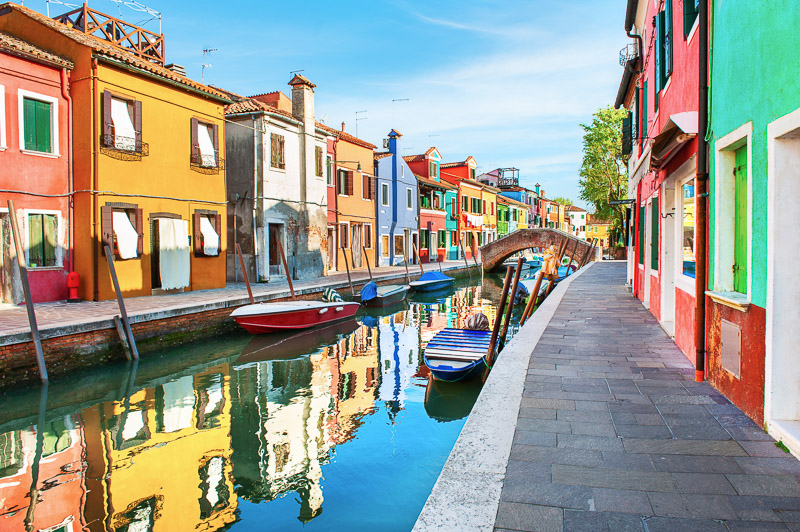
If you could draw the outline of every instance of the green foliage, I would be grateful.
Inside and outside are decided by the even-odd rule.
[[[790,453],[790,451],[788,447],[781,441],[777,441],[774,445],[786,453]]]
[[[573,205],[573,201],[570,199],[562,197],[558,197],[552,198],[552,200],[562,205],[569,206]]]
[[[592,124],[580,124],[584,132],[583,141],[583,160],[580,171],[580,198],[593,205],[597,218],[612,220],[612,232],[617,233],[623,226],[625,207],[620,205],[609,205],[609,200],[625,199],[627,195],[627,162],[622,155],[622,122],[627,113],[625,109],[615,109],[609,106],[599,109],[593,116]],[[613,236],[611,241],[617,241]]]

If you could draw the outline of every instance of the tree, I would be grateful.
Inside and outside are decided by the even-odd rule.
[[[573,205],[573,201],[570,199],[565,198],[560,196],[552,199],[552,201],[554,201],[560,204],[565,206],[569,206]]]
[[[622,154],[622,122],[627,113],[625,109],[615,109],[609,106],[600,109],[594,113],[592,123],[588,125],[580,124],[584,131],[583,142],[583,159],[580,171],[580,198],[593,205],[598,218],[610,220],[612,227],[611,242],[617,242],[617,234],[622,230],[625,214],[625,205],[609,205],[609,201],[626,199],[628,182],[627,169],[627,161]]]

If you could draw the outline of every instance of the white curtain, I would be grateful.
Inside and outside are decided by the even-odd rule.
[[[162,289],[167,290],[182,288],[189,285],[190,277],[190,253],[188,239],[188,221],[179,219],[159,218],[159,264]]]
[[[216,166],[216,160],[214,146],[209,131],[210,127],[202,123],[198,125],[198,141],[201,158],[201,166],[213,167]]]
[[[112,98],[111,103],[112,122],[114,127],[114,146],[118,149],[130,151],[135,151],[136,147],[135,140],[136,135],[134,126],[130,115],[128,102]]]
[[[219,248],[220,238],[207,216],[200,216],[200,228],[203,239],[203,251],[205,255],[215,256],[219,254]]]
[[[116,211],[112,213],[112,224],[114,235],[115,235],[120,256],[123,259],[131,259],[137,257],[139,235],[131,223],[127,213],[120,211]]]

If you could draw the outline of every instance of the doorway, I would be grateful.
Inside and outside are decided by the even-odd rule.
[[[277,223],[268,223],[268,255],[269,277],[277,276],[281,276],[282,272],[281,258],[278,246],[279,241],[283,246],[283,224]]]
[[[652,250],[652,232],[650,229],[652,226],[652,199],[646,202],[645,209],[645,224],[639,229],[645,232],[644,260],[643,261],[644,273],[643,277],[644,291],[644,297],[643,301],[645,308],[650,309],[651,266]]]
[[[8,213],[0,213],[0,303],[14,303],[13,292],[13,274],[12,251],[13,242],[10,225],[10,221]]]
[[[151,218],[151,290],[157,293],[168,291],[181,291],[190,285],[191,275],[188,221],[182,219],[180,215],[168,213],[156,213]]]
[[[765,346],[766,356],[765,379],[765,419],[769,433],[786,444],[795,456],[800,456],[800,362],[800,353],[797,347],[800,343],[800,328],[796,326],[800,318],[800,272],[800,234],[792,222],[800,210],[800,163],[800,108],[768,125],[769,150],[767,232],[768,244],[766,322]]]
[[[336,257],[337,255],[336,250],[338,249],[336,245],[336,232],[334,228],[329,226],[327,229],[327,247],[328,269],[330,271],[336,271]]]
[[[352,238],[350,247],[353,265],[353,269],[361,268],[363,263],[362,256],[362,235],[361,224],[352,224]]]
[[[663,223],[663,233],[661,239],[663,243],[659,265],[661,272],[661,294],[660,315],[662,328],[673,338],[675,334],[675,272],[677,257],[682,255],[682,239],[677,236],[682,230],[682,221],[683,205],[681,201],[679,209],[676,203],[676,191],[675,186],[677,179],[671,179],[668,185],[664,185],[662,206],[666,212],[660,216]]]

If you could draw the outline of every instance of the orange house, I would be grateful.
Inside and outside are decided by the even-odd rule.
[[[103,246],[109,246],[115,256],[117,274],[124,296],[138,296],[166,292],[225,287],[225,236],[226,188],[224,166],[223,104],[231,102],[219,91],[190,80],[179,65],[164,65],[164,37],[84,6],[54,19],[16,4],[0,4],[0,30],[74,62],[69,89],[73,138],[74,210],[74,270],[81,275],[81,298],[102,301],[115,296]]]
[[[484,216],[487,210],[484,204],[484,186],[476,180],[477,163],[473,157],[469,156],[466,160],[452,163],[443,163],[440,170],[442,179],[459,187],[458,196],[458,203],[461,209],[458,221],[458,237],[463,243],[467,258],[471,258],[477,255],[477,248],[484,243]],[[494,216],[496,221],[496,206]]]

